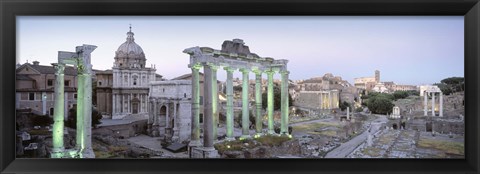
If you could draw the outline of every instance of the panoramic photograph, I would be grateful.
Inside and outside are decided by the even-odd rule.
[[[464,16],[130,16],[16,16],[16,23],[16,158],[152,158],[328,158],[411,158],[432,159],[465,158]]]

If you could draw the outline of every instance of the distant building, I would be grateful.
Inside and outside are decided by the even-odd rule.
[[[95,74],[95,80],[91,81],[96,83],[96,102],[94,102],[97,108],[97,110],[103,115],[108,117],[106,118],[111,118],[112,114],[112,96],[113,78],[113,74],[112,70],[93,70]]]
[[[130,30],[127,34],[126,42],[120,45],[115,54],[114,66],[112,68],[113,77],[112,94],[112,119],[121,119],[130,116],[141,118],[148,118],[148,104],[149,82],[162,78],[154,72],[156,71],[155,67],[146,68],[146,58],[142,48],[134,42],[134,33]]]
[[[54,115],[54,96],[55,74],[55,68],[50,65],[40,65],[40,62],[34,60],[33,64],[27,63],[19,66],[16,70],[16,108],[19,109],[31,108],[35,114],[44,115]],[[70,66],[66,66],[64,72],[64,81],[65,89],[64,87],[65,105],[65,118],[68,118],[68,108],[72,107],[76,104],[77,92],[77,72],[75,68]]]
[[[380,81],[380,71],[376,70],[375,72],[375,76],[371,77],[365,77],[355,78],[354,80],[354,84],[357,88],[365,90],[368,93],[370,91],[385,93],[391,93],[397,91],[418,91],[418,87],[414,85],[403,85],[395,84],[393,81],[383,82]]]
[[[369,91],[378,83],[380,82],[380,72],[379,70],[375,70],[375,76],[373,77],[365,77],[355,78],[354,81],[354,86],[357,88]]]

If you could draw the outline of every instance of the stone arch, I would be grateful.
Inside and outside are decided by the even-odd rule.
[[[162,127],[166,126],[166,123],[167,119],[166,121],[167,111],[167,106],[166,104],[162,104],[160,108],[159,109],[159,116],[158,114],[159,120],[159,125]]]

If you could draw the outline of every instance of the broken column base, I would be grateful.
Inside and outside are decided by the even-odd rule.
[[[196,148],[192,148],[191,157],[192,158],[218,158],[220,157],[217,150],[213,147],[194,147]]]
[[[80,152],[80,158],[95,158],[95,153],[94,153],[92,148],[87,148]]]
[[[66,156],[65,151],[65,149],[63,148],[54,149],[56,148],[52,149],[52,151],[50,155],[50,158],[64,158],[69,156]]]
[[[192,154],[193,148],[196,148],[202,146],[201,142],[199,141],[201,140],[192,140],[194,141],[190,141],[190,143],[188,145],[188,153],[190,158],[192,158]]]

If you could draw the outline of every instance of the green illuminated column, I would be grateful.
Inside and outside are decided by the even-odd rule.
[[[216,66],[211,66],[212,74],[212,103],[213,121],[213,135],[214,140],[217,140],[218,136],[218,131],[217,133],[219,115],[218,108],[218,92],[217,75],[217,71],[218,67]]]
[[[249,70],[247,69],[241,69],[241,71],[243,76],[242,87],[242,136],[243,138],[247,138],[250,137],[249,134],[249,99],[248,95],[249,85]]]
[[[199,70],[201,67],[201,65],[195,65],[191,67],[192,71],[192,128],[191,141],[190,146],[196,146],[200,145],[200,121],[199,117],[200,111],[199,112],[200,95],[199,74]]]
[[[77,76],[78,83],[77,81],[78,88],[77,93],[77,100],[76,119],[77,119],[76,124],[76,148],[80,153],[84,148],[84,136],[85,132],[84,127],[84,115],[85,101],[84,103],[85,97],[85,77],[82,73]]]
[[[263,128],[262,125],[262,103],[262,97],[261,88],[262,82],[261,84],[262,78],[262,73],[260,70],[256,70],[255,72],[254,70],[256,77],[255,92],[256,110],[256,120],[255,125],[256,129],[256,133],[259,134],[261,133]]]
[[[84,150],[82,156],[85,158],[93,158],[95,157],[93,152],[91,140],[92,120],[92,87],[91,66],[93,65],[86,65],[88,68],[87,72],[84,79],[85,81],[85,92],[84,90],[85,95],[84,100],[85,104],[84,111],[84,121],[85,121],[83,129],[85,130],[84,139]]]
[[[56,74],[55,87],[54,89],[55,93],[54,101],[55,99],[54,112],[54,121],[52,133],[53,147],[51,155],[51,158],[60,158],[64,157],[64,142],[63,138],[64,134],[64,82],[64,68],[65,68],[63,64],[58,64],[54,65],[55,69],[56,69],[55,76]]]
[[[204,141],[203,143],[204,147],[209,148],[213,147],[214,142],[213,127],[213,119],[212,98],[212,83],[213,85],[212,76],[212,70],[210,65],[206,64],[205,66],[204,64],[204,77],[205,81],[204,90],[204,116],[203,123],[204,127],[203,132],[203,137]]]
[[[268,122],[268,133],[270,134],[274,134],[274,127],[273,108],[273,102],[274,104],[273,95],[274,94],[273,87],[273,77],[274,71],[268,71],[266,72],[268,80],[267,100],[267,104]]]
[[[233,73],[234,70],[232,68],[228,67],[224,67],[224,68],[227,72],[226,90],[227,100],[227,109],[226,128],[226,132],[227,140],[234,140],[233,133],[233,128],[234,130],[233,123],[234,119],[233,118]]]
[[[288,98],[288,76],[289,72],[287,71],[282,71],[281,74],[281,129],[280,133],[283,134],[288,134],[288,117],[289,111]]]
[[[77,110],[77,123],[76,127],[77,137],[76,147],[79,151],[80,158],[95,158],[91,144],[91,131],[92,97],[92,85],[90,71],[91,73],[91,65],[79,65],[78,79]]]

